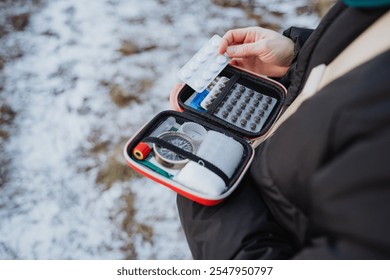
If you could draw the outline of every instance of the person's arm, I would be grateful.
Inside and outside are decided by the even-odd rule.
[[[236,29],[228,31],[224,36],[219,49],[219,53],[227,53],[232,59],[231,64],[235,65],[254,72],[276,78],[281,77],[279,81],[285,84],[289,84],[289,78],[291,73],[291,69],[294,69],[297,56],[304,43],[313,30],[301,28],[292,27],[284,31],[283,35],[271,30],[258,27],[247,27],[249,28]],[[177,105],[177,95],[183,84],[176,84],[172,90],[170,96],[170,101],[172,109],[176,110],[180,110]]]
[[[309,194],[311,201],[309,220],[316,230],[303,246],[298,251],[290,237],[273,218],[255,187],[257,183],[248,175],[233,194],[225,202],[213,207],[206,207],[178,196],[178,207],[181,220],[194,259],[284,259],[288,258],[303,259],[388,259],[390,250],[390,169],[388,161],[390,157],[390,129],[363,137],[315,172],[310,183],[313,193]]]
[[[293,242],[282,228],[277,224],[268,210],[256,188],[251,177],[247,174],[237,189],[222,203],[211,207],[203,206],[178,195],[177,200],[178,208],[182,226],[194,259],[287,259],[292,257],[295,252]]]
[[[284,31],[283,32],[283,36],[284,36],[290,39],[294,42],[294,56],[293,60],[296,58],[303,46],[314,30],[313,29],[301,28],[292,26]]]
[[[311,180],[311,200],[310,219],[317,230],[313,236],[311,242],[298,253],[295,258],[302,259],[388,259],[390,251],[390,168],[389,160],[390,156],[390,129],[387,124],[387,129],[378,129],[376,132],[351,139],[351,143],[338,152],[338,156],[332,159],[319,170],[315,174]],[[348,118],[346,113],[343,118]]]
[[[255,183],[248,173],[234,193],[219,205],[211,207],[205,207],[178,195],[177,203],[181,221],[192,254],[195,259],[287,259],[292,257],[295,251],[294,242],[284,230],[275,221],[264,203]],[[236,65],[247,68],[244,62],[255,63],[260,74],[266,74],[260,69],[265,69],[268,74],[277,72],[282,75],[288,68],[290,61],[293,57],[293,41],[273,31],[259,28],[236,29],[225,34],[223,42],[220,47],[220,53],[227,52],[229,56],[235,57]],[[171,100],[177,100],[178,84],[171,94]],[[174,109],[175,101],[171,103]],[[249,38],[249,34],[254,37]]]
[[[303,28],[295,27],[290,27],[283,32],[283,36],[284,36],[292,40],[294,44],[294,52],[292,60],[289,68],[285,75],[279,78],[278,81],[280,82],[287,87],[290,85],[291,81],[291,76],[294,71],[295,71],[299,54],[303,46],[314,30],[312,29]]]

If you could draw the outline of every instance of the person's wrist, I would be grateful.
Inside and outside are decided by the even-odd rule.
[[[292,64],[296,60],[303,46],[313,31],[312,29],[302,28],[292,26],[284,31],[282,35],[289,39],[293,41],[294,45],[294,52],[292,60]]]
[[[296,48],[295,43],[289,38],[285,38],[286,46],[286,53],[284,61],[283,66],[289,67],[291,64],[296,55],[297,55],[298,51]]]

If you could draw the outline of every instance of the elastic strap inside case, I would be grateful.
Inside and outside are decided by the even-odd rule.
[[[141,162],[134,157],[133,152],[134,148],[141,142],[147,142],[154,143],[182,156],[183,158],[187,158],[193,162],[203,166],[220,177],[224,182],[227,190],[233,186],[243,171],[253,152],[252,148],[247,141],[219,127],[209,123],[195,115],[191,113],[181,113],[174,111],[164,111],[155,116],[130,143],[127,148],[127,155],[137,162]],[[242,156],[238,165],[230,178],[219,168],[207,160],[192,153],[190,153],[162,140],[157,137],[150,137],[150,135],[163,121],[170,117],[174,117],[179,124],[182,124],[188,122],[194,122],[200,124],[208,131],[213,131],[221,133],[232,138],[236,141],[241,144],[243,151]],[[195,175],[193,180],[199,179]],[[219,145],[222,143],[215,143],[215,145]],[[167,178],[167,180],[174,180],[171,178]]]
[[[207,160],[185,150],[180,148],[157,137],[147,137],[142,140],[145,142],[157,144],[157,145],[169,150],[177,154],[186,159],[188,159],[196,163],[201,165],[214,173],[220,177],[225,183],[227,186],[229,183],[229,177],[219,168]]]

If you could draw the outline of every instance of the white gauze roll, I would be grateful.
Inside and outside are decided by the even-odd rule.
[[[221,169],[230,179],[241,160],[243,153],[243,146],[231,137],[215,131],[208,131],[207,135],[200,146],[196,154],[198,156],[208,161]],[[177,181],[190,188],[202,193],[212,195],[218,195],[225,191],[226,186],[223,180],[217,175],[201,165],[194,162],[190,162],[173,178]]]
[[[195,162],[190,162],[173,178],[185,186],[194,190],[200,193],[216,196],[224,192],[226,188],[224,181],[217,175],[211,171]]]
[[[243,152],[243,146],[238,142],[231,137],[229,137],[221,133],[214,131],[208,131],[207,135],[202,143],[199,148],[196,154],[200,157],[210,162],[216,166],[220,169],[230,178],[233,174],[235,170],[240,162],[242,158]]]

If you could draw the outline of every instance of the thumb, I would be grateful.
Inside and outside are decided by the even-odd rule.
[[[229,57],[236,58],[242,58],[254,56],[260,56],[264,51],[264,47],[261,41],[257,41],[259,42],[245,44],[228,46],[226,50],[226,52]]]

